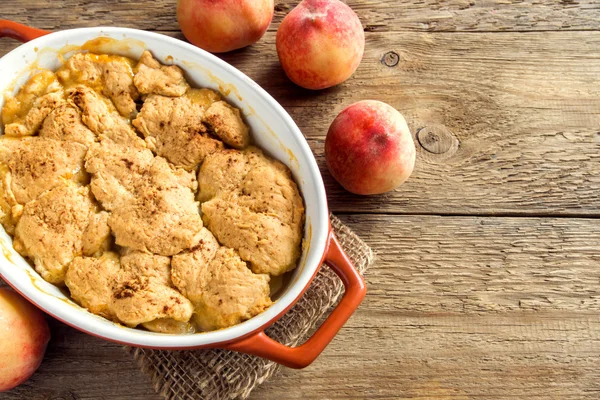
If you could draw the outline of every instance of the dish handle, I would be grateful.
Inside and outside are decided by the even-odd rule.
[[[361,303],[366,293],[366,287],[363,279],[342,249],[332,230],[330,229],[328,246],[324,261],[338,276],[342,281],[345,287],[344,295],[339,303],[315,333],[303,344],[297,347],[289,347],[269,338],[263,330],[239,341],[223,346],[227,349],[250,354],[271,360],[291,368],[303,368],[311,364],[327,346]]]
[[[5,37],[9,37],[17,40],[22,42],[26,42],[47,34],[52,33],[49,31],[34,28],[8,20],[4,20],[0,19],[0,38]]]

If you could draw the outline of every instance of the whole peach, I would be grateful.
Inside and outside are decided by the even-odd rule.
[[[49,328],[43,314],[26,300],[14,291],[6,288],[0,288],[0,392],[14,388],[28,379],[38,368],[43,358],[50,336]]]
[[[287,76],[296,84],[308,89],[322,89],[337,85],[350,77],[358,67],[363,55],[365,43],[364,32],[359,18],[349,6],[338,0],[304,0],[286,16],[278,29],[276,37],[276,46],[280,62]]]
[[[347,190],[356,194],[366,195],[383,193],[396,188],[406,181],[413,171],[416,154],[415,145],[404,117],[394,108],[383,102],[371,100],[363,100],[348,106],[335,118],[328,131],[325,143],[325,156],[328,169],[336,180]]]
[[[271,22],[274,12],[274,0],[178,0],[177,9],[178,22],[185,37],[193,44],[208,51],[217,53],[230,51],[244,47],[257,42],[264,34]]]

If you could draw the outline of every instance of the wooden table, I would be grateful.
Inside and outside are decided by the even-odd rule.
[[[350,0],[365,27],[366,49],[362,63],[352,78],[338,87],[318,92],[305,91],[289,83],[279,67],[274,45],[276,28],[296,1],[277,2],[274,23],[259,44],[222,57],[257,81],[287,109],[306,136],[320,164],[327,187],[330,208],[372,245],[378,260],[367,275],[369,294],[359,310],[315,364],[303,371],[287,370],[255,391],[252,399],[418,398],[423,399],[600,399],[600,14],[598,0],[410,0],[395,2]],[[373,197],[352,196],[335,183],[324,166],[323,145],[327,128],[337,113],[352,102],[367,98],[385,101],[405,114],[416,140],[418,156],[415,172],[408,182],[395,192]],[[53,338],[42,366],[32,379],[12,392],[0,395],[0,399],[158,399],[149,382],[117,344],[105,343],[53,321]],[[181,38],[175,16],[175,1],[87,0],[4,0],[0,6],[1,17],[52,30],[99,25],[114,25],[152,30]],[[13,40],[1,39],[0,56],[18,45]]]

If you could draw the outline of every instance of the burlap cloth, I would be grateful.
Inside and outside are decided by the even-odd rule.
[[[258,357],[220,349],[214,349],[187,351],[171,351],[151,350],[127,347],[126,349],[134,358],[142,370],[151,377],[155,391],[170,400],[189,399],[199,400],[246,399],[253,389],[267,380],[278,372],[280,368],[278,364]],[[304,341],[307,336],[337,301],[343,292],[343,285],[337,276],[325,265],[317,275],[309,288],[295,306],[270,328],[265,332],[272,338],[284,344],[293,346]],[[350,229],[337,218],[331,214],[331,221],[337,237],[345,251],[362,275],[373,261],[373,254],[370,248]]]

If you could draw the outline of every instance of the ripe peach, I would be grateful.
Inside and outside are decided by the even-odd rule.
[[[244,47],[257,42],[264,34],[271,22],[274,12],[274,0],[178,0],[177,9],[178,22],[185,37],[193,44],[208,51],[217,53],[230,51]]]
[[[43,358],[50,336],[49,328],[43,313],[14,291],[6,288],[0,288],[0,392],[14,388],[28,379],[38,368]]]
[[[371,100],[363,100],[348,106],[335,118],[328,131],[325,143],[325,157],[328,168],[334,178],[348,191],[363,195],[384,193],[398,187],[408,179],[414,168],[416,153],[414,142],[404,118],[397,110],[383,102]]]
[[[308,89],[322,89],[337,85],[350,77],[357,68],[363,56],[365,41],[364,32],[359,18],[349,6],[338,0],[304,0],[286,16],[278,29],[276,37],[276,46],[280,62],[287,76],[296,84]]]

